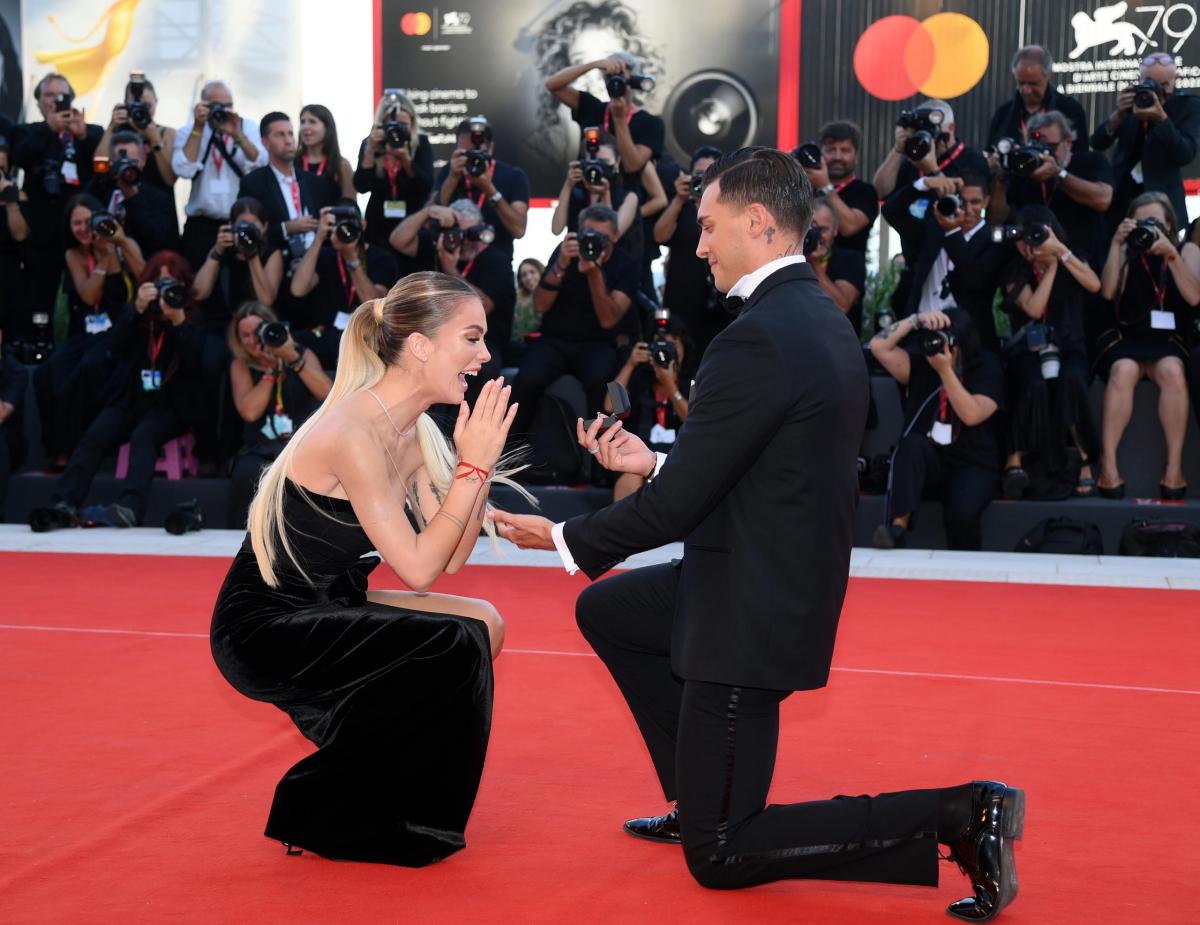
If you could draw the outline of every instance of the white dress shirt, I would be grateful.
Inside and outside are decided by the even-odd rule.
[[[209,143],[212,136],[211,126],[207,124],[203,127],[200,140],[199,155],[204,160],[190,161],[183,152],[193,130],[193,123],[188,123],[176,131],[171,163],[176,176],[192,180],[188,202],[185,207],[186,216],[197,216],[224,221],[228,220],[231,207],[238,197],[240,179],[216,149],[209,151]],[[232,136],[225,134],[223,140],[224,146],[243,175],[267,162],[266,146],[258,145],[258,157],[252,161],[247,158],[244,151],[234,143]],[[242,135],[252,139],[257,129],[249,120],[242,118]]]
[[[296,175],[294,169],[291,175],[286,175],[276,168],[274,164],[269,164],[270,168],[280,189],[281,194],[288,212],[289,220],[294,220],[308,213],[301,202],[301,209],[297,210],[296,203],[300,198],[300,192]],[[311,247],[316,236],[314,232],[307,232],[303,235],[305,250]],[[285,228],[281,234],[286,240],[288,236]],[[293,186],[295,186],[295,200],[293,196]]]
[[[785,267],[806,262],[804,255],[795,255],[778,258],[769,262],[756,270],[741,277],[730,289],[727,296],[748,299],[762,282],[777,271]],[[565,568],[569,574],[574,574],[579,570],[566,543],[564,535],[564,523],[556,523],[552,528],[552,539]],[[658,475],[667,458],[666,453],[656,453],[656,462],[651,479]]]
[[[946,279],[955,266],[944,248],[939,252],[924,282],[917,311],[918,315],[933,311],[943,311],[957,307],[956,300],[946,284]],[[964,231],[960,228],[954,228],[946,233],[946,237],[961,232],[967,242],[987,223],[981,220],[970,231]]]

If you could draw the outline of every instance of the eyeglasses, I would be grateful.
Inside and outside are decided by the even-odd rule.
[[[1142,59],[1142,65],[1165,64],[1175,64],[1173,56],[1164,52],[1150,53]]]

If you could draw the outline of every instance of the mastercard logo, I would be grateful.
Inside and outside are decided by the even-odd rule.
[[[977,84],[988,68],[989,44],[986,34],[977,22],[960,13],[939,13],[921,21],[902,15],[889,16],[872,23],[860,36],[855,48],[853,62],[856,77],[868,93],[882,100],[899,101],[920,93],[928,97],[947,99],[963,95]]]
[[[400,27],[403,34],[411,36],[424,36],[430,31],[432,24],[431,16],[425,12],[411,12],[401,16]]]

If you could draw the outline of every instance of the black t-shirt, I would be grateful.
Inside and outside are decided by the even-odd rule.
[[[700,234],[697,218],[698,209],[694,202],[689,201],[683,205],[677,219],[675,231],[667,243],[670,253],[666,268],[665,292],[664,299],[666,306],[679,315],[690,325],[693,318],[707,315],[714,311],[724,312],[723,308],[716,303],[710,281],[711,277],[708,262],[696,255]]]
[[[203,324],[211,331],[222,331],[229,321],[234,310],[246,301],[257,301],[248,263],[237,256],[231,247],[221,257],[217,279],[211,296],[202,304]],[[265,240],[260,259],[265,267],[277,249]],[[281,281],[277,301],[283,298],[290,281],[285,276]]]
[[[965,175],[972,175],[985,178],[989,177],[990,172],[986,157],[983,152],[959,140],[938,162],[941,172],[948,177],[959,177]],[[899,189],[916,181],[921,175],[919,169],[910,161],[906,159],[901,163],[897,175],[896,188]]]
[[[637,338],[639,330],[638,314],[634,300],[640,274],[640,267],[634,259],[620,250],[614,249],[611,256],[601,267],[603,277],[610,293],[622,292],[630,299],[630,307],[614,328],[606,330],[600,326],[593,305],[588,280],[578,269],[578,261],[572,261],[560,283],[560,290],[552,307],[542,317],[540,331],[543,336],[576,342],[589,341],[609,342],[621,334]],[[548,269],[556,264],[561,247],[556,247],[547,264]]]
[[[638,436],[656,452],[669,452],[673,444],[671,441],[653,441],[654,427],[661,424],[666,430],[675,431],[676,438],[683,422],[679,417],[669,396],[663,402],[657,399],[655,393],[656,377],[652,368],[646,364],[641,364],[633,373],[629,381],[630,413],[625,428]],[[690,393],[690,378],[679,371],[677,377],[680,392],[687,398]]]
[[[641,217],[636,217],[629,229],[618,239],[616,246],[627,253],[638,262],[642,261],[644,235]],[[569,198],[566,230],[570,232],[578,232],[579,216],[590,204],[590,196],[585,186],[577,185],[572,188]],[[627,190],[619,176],[614,176],[610,182],[610,198],[614,211],[618,211],[631,191]]]
[[[1004,407],[1005,385],[1004,371],[998,356],[990,351],[983,351],[961,377],[966,390],[973,395],[983,395],[996,402],[998,411],[980,425],[966,426],[958,420],[948,399],[946,403],[945,418],[952,426],[954,437],[950,446],[938,446],[943,458],[949,464],[961,466],[969,465],[992,469],[999,468],[999,445],[996,438],[995,423]],[[906,426],[925,404],[911,430],[914,434],[928,434],[940,412],[940,395],[925,401],[941,388],[941,378],[924,357],[914,350],[910,354],[910,376],[904,402]]]
[[[351,271],[339,261],[339,253],[330,245],[324,245],[319,253],[316,268],[318,283],[308,295],[300,299],[291,296],[287,289],[289,281],[285,279],[281,284],[281,292],[277,307],[280,317],[290,322],[293,328],[301,330],[332,324],[338,312],[351,312],[373,294],[364,295],[355,289]],[[366,272],[371,281],[390,289],[398,278],[397,262],[388,248],[376,245],[367,245],[365,256]]]
[[[513,235],[504,225],[493,203],[479,190],[472,185],[471,178],[465,175],[456,189],[451,201],[467,197],[480,208],[485,222],[493,226],[496,240],[489,246],[506,252],[511,258],[514,245]],[[530,187],[528,177],[523,170],[498,160],[493,160],[492,184],[508,203],[524,202],[528,204],[530,197]],[[438,195],[449,174],[450,167],[448,163],[438,171],[434,181],[434,191]]]
[[[1045,183],[1009,175],[1007,186],[1009,205],[1017,208],[1029,205],[1047,206],[1057,217],[1068,237],[1068,246],[1078,255],[1091,263],[1102,257],[1107,245],[1104,212],[1099,212],[1078,202],[1066,193],[1057,177]],[[1067,169],[1069,173],[1084,181],[1111,183],[1111,167],[1106,157],[1098,152],[1086,151],[1072,156]]]
[[[858,251],[845,248],[839,244],[834,245],[825,268],[831,281],[847,281],[857,288],[859,295],[847,316],[853,325],[856,332],[861,334],[862,306],[862,297],[865,292],[866,278],[866,266],[865,255]]]
[[[378,168],[382,155],[377,158],[376,168],[367,169],[361,165],[368,139],[364,139],[360,147],[354,181],[356,191],[371,194],[364,216],[365,224],[364,239],[372,244],[386,245],[392,231],[404,218],[423,208],[428,201],[433,187],[433,151],[427,136],[421,132],[416,140],[412,154],[413,176],[400,170],[390,179],[385,168]],[[386,205],[390,201],[401,203],[405,214],[388,216]]]
[[[10,162],[25,170],[23,188],[28,197],[30,209],[30,237],[28,243],[34,246],[59,246],[64,206],[70,197],[84,190],[93,176],[93,155],[105,129],[98,125],[88,124],[84,139],[69,138],[66,146],[45,122],[17,125],[11,140]],[[77,182],[72,183],[63,172],[64,162],[72,162]],[[57,187],[53,193],[47,186]]]
[[[640,108],[635,108],[631,115],[627,114],[631,137],[635,144],[644,145],[651,150],[651,160],[658,160],[664,148],[665,126],[662,119]],[[596,126],[614,135],[615,131],[609,112],[609,104],[584,91],[579,91],[579,106],[573,113],[573,119],[582,127]],[[635,191],[642,190],[640,173],[624,173],[625,187]]]
[[[466,281],[480,290],[492,300],[494,307],[488,318],[488,329],[485,340],[493,356],[506,345],[511,337],[516,294],[510,255],[493,244],[483,248],[469,261],[458,260],[458,268]],[[422,228],[418,234],[418,252],[413,264],[421,269],[440,271],[441,267],[438,258],[435,240],[427,228]]]
[[[1088,295],[1067,269],[1061,266],[1057,269],[1048,304],[1044,322],[1054,330],[1054,343],[1061,347],[1085,348],[1084,306]],[[1034,292],[1039,284],[1033,265],[1017,255],[1006,269],[1003,285],[1005,293],[1005,310],[1011,319],[1013,333],[1018,332],[1033,320],[1017,303],[1017,297],[1026,285]]]
[[[844,248],[857,250],[865,254],[872,225],[879,213],[879,205],[877,193],[872,185],[858,178],[854,178],[838,190],[838,194],[848,207],[862,211],[868,217],[868,223],[861,231],[849,236],[839,233],[837,240],[839,245]]]

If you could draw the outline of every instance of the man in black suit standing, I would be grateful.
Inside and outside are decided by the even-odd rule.
[[[1017,893],[1011,841],[1023,833],[1024,793],[995,782],[786,805],[765,805],[776,756],[779,704],[793,692],[826,685],[849,569],[857,492],[855,459],[866,421],[868,383],[858,340],[837,307],[824,295],[801,253],[812,211],[813,193],[800,165],[785,152],[751,147],[723,157],[708,169],[698,215],[702,232],[697,251],[711,266],[717,287],[745,304],[741,315],[712,341],[697,374],[688,417],[669,456],[657,456],[617,424],[601,436],[598,422],[578,429],[581,442],[606,468],[650,478],[646,487],[609,508],[559,524],[532,515],[493,514],[500,533],[523,548],[558,549],[570,571],[579,566],[593,580],[633,553],[683,538],[686,552],[682,562],[630,571],[587,588],[576,605],[579,627],[614,676],[638,722],[672,813],[625,823],[630,835],[682,845],[690,872],[705,887],[729,889],[789,878],[839,879],[934,885],[937,880],[937,843],[946,844],[975,887],[973,896],[950,905],[950,913],[972,922],[992,919]]]
[[[300,259],[314,240],[321,208],[335,205],[328,186],[306,171],[295,171],[296,140],[290,117],[281,112],[270,112],[260,122],[261,139],[268,154],[268,164],[247,173],[241,180],[238,198],[253,197],[263,204],[269,216],[267,233],[268,241],[277,248],[287,248],[292,259]]]

